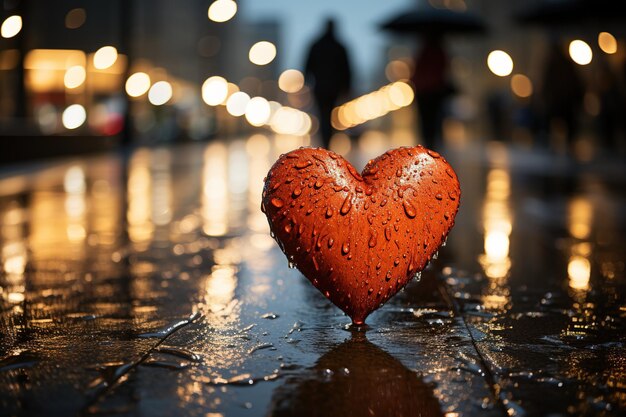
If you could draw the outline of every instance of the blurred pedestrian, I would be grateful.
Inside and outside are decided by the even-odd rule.
[[[347,51],[345,47],[337,38],[335,34],[336,23],[330,17],[326,22],[324,33],[310,46],[305,65],[305,75],[307,84],[312,85],[319,118],[322,143],[325,148],[329,148],[330,140],[333,133],[331,122],[332,109],[338,104],[338,100],[343,96],[347,96],[350,90],[351,82],[351,70]]]
[[[442,126],[444,115],[444,108],[446,101],[455,90],[449,76],[449,58],[444,48],[441,36],[433,34],[425,37],[421,48],[415,58],[414,72],[411,80],[415,91],[416,101],[420,119],[419,123],[423,144],[428,148],[436,148],[442,139]]]
[[[543,84],[540,93],[540,98],[544,108],[544,128],[548,133],[548,137],[554,136],[556,128],[565,129],[564,134],[568,148],[572,146],[579,129],[579,120],[585,92],[585,87],[574,63],[567,55],[557,40],[551,40],[543,74]]]

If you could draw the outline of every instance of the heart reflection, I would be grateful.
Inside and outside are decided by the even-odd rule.
[[[433,394],[432,389],[415,374],[393,357],[367,340],[364,333],[354,332],[352,337],[323,355],[312,368],[307,369],[304,374],[289,377],[283,385],[275,390],[270,407],[269,416],[419,416],[425,417],[442,415],[439,403]]]

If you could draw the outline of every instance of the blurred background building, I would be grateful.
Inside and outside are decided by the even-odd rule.
[[[386,30],[382,24],[413,9],[443,11],[480,18],[485,27],[479,31],[458,30],[448,21],[438,29],[449,59],[449,91],[442,109],[442,146],[464,146],[497,140],[564,153],[586,161],[602,153],[624,155],[626,131],[626,51],[624,47],[624,16],[618,2],[573,0],[542,0],[524,1],[466,0],[320,1],[307,3],[218,0],[191,0],[182,3],[164,0],[117,0],[87,3],[76,0],[3,0],[0,51],[0,161],[5,162],[110,148],[129,143],[143,145],[234,137],[259,129],[282,135],[305,137],[317,144],[318,121],[309,86],[304,86],[302,74],[307,47],[321,31],[324,20],[331,15],[338,21],[338,37],[346,44],[354,72],[352,92],[333,114],[333,123],[338,133],[332,145],[339,151],[365,135],[364,142],[386,134],[396,146],[423,142],[412,79],[415,54],[425,39],[425,30]]]

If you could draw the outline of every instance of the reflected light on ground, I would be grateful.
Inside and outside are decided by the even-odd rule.
[[[568,267],[569,285],[572,289],[581,290],[588,290],[589,286],[591,267],[589,260],[583,256],[575,255],[569,258]]]
[[[131,241],[135,244],[139,245],[149,243],[152,239],[154,227],[151,221],[150,213],[152,212],[151,196],[152,184],[152,179],[150,169],[150,151],[146,149],[142,149],[134,153],[129,164],[129,170],[127,190],[128,207],[126,216],[128,223],[128,234]]]
[[[225,22],[233,18],[237,11],[237,5],[235,1],[229,0],[215,0],[208,9],[208,18],[212,21],[220,23]]]
[[[170,83],[166,81],[160,81],[151,86],[149,91],[148,96],[150,103],[157,106],[165,104],[172,98],[173,91]]]
[[[22,27],[22,20],[21,16],[17,15],[13,15],[5,19],[0,28],[0,33],[3,38],[11,38],[17,35],[21,31]]]
[[[303,73],[295,69],[289,69],[282,72],[278,80],[278,84],[280,89],[285,92],[290,93],[296,93],[301,90],[304,86],[305,79]]]
[[[76,65],[69,68],[67,70],[64,77],[64,81],[65,87],[69,89],[73,89],[78,87],[82,85],[85,81],[86,77],[86,71],[84,67],[80,65]]]
[[[575,197],[568,203],[568,226],[570,234],[577,239],[583,240],[589,238],[591,233],[591,227],[593,219],[593,207],[591,203],[587,198],[581,197]]]
[[[245,116],[246,120],[253,126],[261,126],[268,122],[270,115],[271,111],[269,103],[265,98],[261,97],[253,97],[248,103],[246,107]]]
[[[487,59],[487,63],[488,67],[492,73],[498,76],[503,77],[510,75],[513,69],[513,60],[509,54],[501,50],[495,50],[490,52]]]
[[[150,78],[148,74],[143,72],[138,72],[131,75],[126,82],[125,87],[127,94],[131,97],[139,97],[146,93],[150,88],[151,82]]]
[[[215,142],[207,147],[204,154],[204,162],[202,176],[203,191],[201,199],[201,211],[203,219],[203,229],[204,233],[210,236],[221,236],[227,233],[228,229],[228,183],[227,179],[228,169],[227,163],[228,159],[228,153],[227,148],[223,143]]]
[[[268,157],[270,152],[271,146],[269,139],[265,135],[259,134],[251,135],[246,144],[246,152],[248,156],[249,163],[248,182],[248,227],[253,231],[258,232],[269,233],[269,228],[266,217],[259,208],[264,184],[263,179],[270,168],[271,158]]]
[[[173,200],[172,191],[171,158],[171,153],[165,149],[156,149],[152,154],[151,166],[152,176],[152,221],[157,226],[166,226],[171,222],[173,214],[172,211],[172,204]],[[164,238],[167,239],[166,235]]]
[[[576,63],[580,65],[585,65],[589,64],[592,60],[593,53],[589,45],[585,42],[581,40],[573,40],[569,45],[569,54],[572,60]]]
[[[67,107],[64,111],[62,115],[62,122],[64,127],[71,130],[79,127],[83,125],[86,119],[86,113],[85,109],[82,105],[78,104],[74,104]]]
[[[207,79],[203,84],[201,89],[203,101],[207,104],[211,106],[216,106],[223,103],[226,99],[229,93],[228,84],[226,80],[222,77],[214,76]]]
[[[531,96],[533,92],[533,86],[531,80],[526,76],[522,74],[515,74],[511,79],[511,89],[515,95],[521,98],[526,98]]]
[[[250,100],[249,95],[244,92],[239,91],[232,94],[228,99],[226,103],[226,108],[228,113],[233,116],[237,117],[241,116],[245,114],[247,105]]]
[[[510,174],[503,168],[492,168],[487,175],[487,187],[482,216],[484,231],[484,254],[479,257],[479,261],[484,270],[486,275],[491,281],[483,296],[483,300],[487,308],[494,309],[503,309],[508,302],[510,294],[507,282],[508,275],[511,267],[511,262],[509,256],[510,236],[512,229],[512,220],[509,207],[510,185]]]
[[[256,43],[250,48],[249,55],[249,60],[254,64],[261,66],[266,65],[273,61],[276,56],[276,49],[275,45],[270,42],[266,41],[261,41]]]
[[[93,57],[93,64],[95,68],[101,70],[106,69],[112,66],[116,62],[118,57],[118,53],[116,48],[112,46],[104,46],[96,51]]]
[[[598,45],[602,51],[608,54],[613,54],[617,52],[618,43],[615,37],[611,33],[605,32],[601,32],[598,36]]]
[[[86,236],[85,222],[86,208],[86,195],[85,197],[86,186],[85,173],[82,167],[78,166],[72,166],[66,172],[64,176],[64,189],[66,193],[65,200],[65,213],[67,217],[67,226],[66,230],[67,236],[70,242],[80,242],[84,240]]]

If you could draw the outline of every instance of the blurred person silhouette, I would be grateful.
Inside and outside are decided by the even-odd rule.
[[[442,127],[444,112],[444,106],[448,97],[454,93],[454,89],[449,77],[449,58],[443,46],[442,36],[436,34],[432,34],[425,37],[421,48],[416,55],[414,61],[414,70],[411,80],[414,88],[419,118],[419,125],[424,146],[428,148],[436,148],[442,140]]]
[[[313,42],[309,49],[305,66],[305,75],[307,84],[312,86],[320,123],[320,130],[323,146],[328,149],[333,131],[331,121],[332,109],[338,104],[338,100],[343,96],[347,96],[350,90],[351,82],[351,70],[347,51],[345,47],[337,38],[335,34],[336,24],[334,18],[328,18],[325,24],[325,32]]]
[[[556,134],[558,129],[565,129],[565,137],[568,149],[572,146],[579,129],[579,118],[583,103],[585,88],[583,81],[578,72],[574,62],[567,56],[563,48],[556,39],[550,39],[548,53],[545,63],[542,88],[539,95],[543,108],[543,129],[548,135],[548,139]]]

